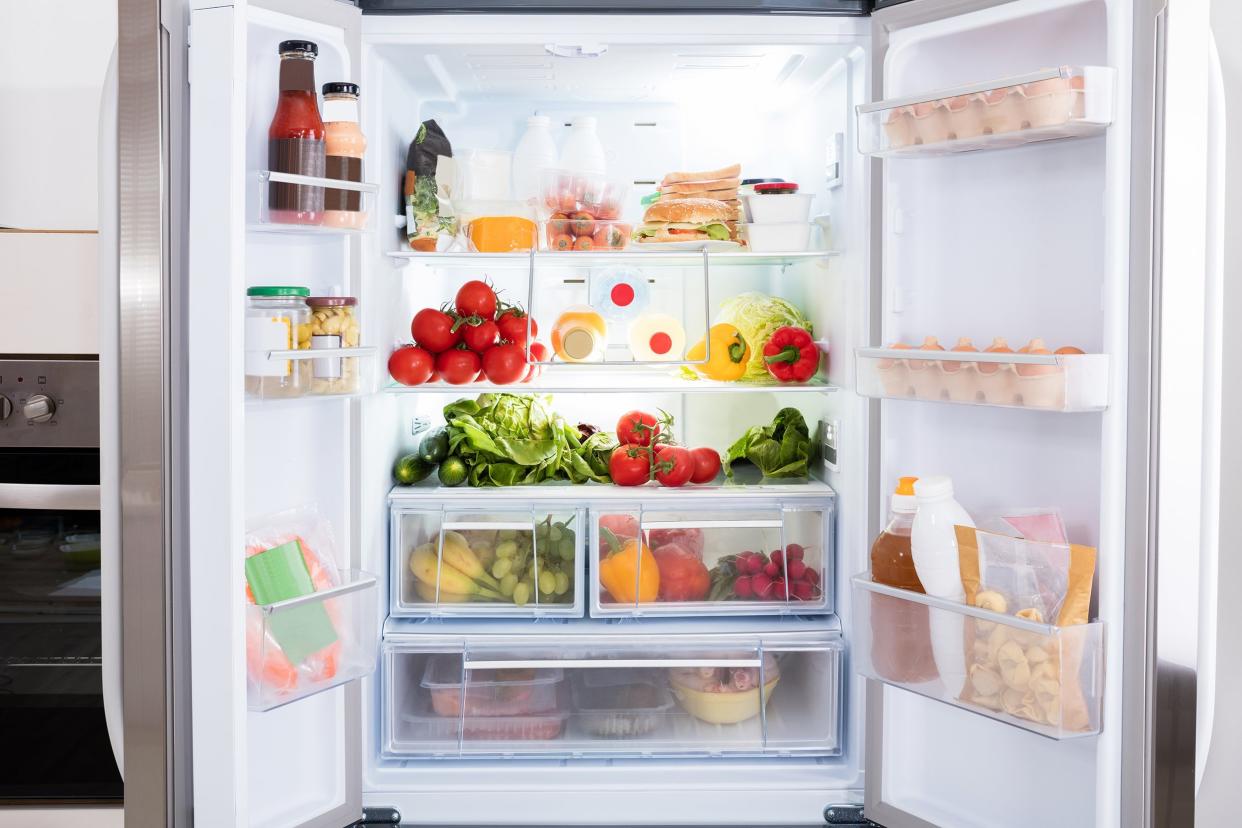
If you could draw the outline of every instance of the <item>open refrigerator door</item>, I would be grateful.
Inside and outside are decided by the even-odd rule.
[[[1158,130],[1156,19],[1144,4],[1103,0],[897,4],[874,12],[874,101],[858,108],[859,145],[874,159],[873,347],[857,350],[858,392],[876,398],[872,493],[891,493],[902,475],[950,475],[956,497],[981,527],[990,516],[1056,512],[1066,535],[1056,540],[1098,548],[1090,612],[1077,627],[1028,623],[1038,612],[1008,607],[1001,593],[979,594],[974,606],[877,584],[869,571],[855,576],[856,666],[867,677],[866,816],[885,826],[1037,826],[1051,819],[1072,826],[1140,825],[1144,781],[1137,764],[1121,760],[1144,750],[1143,701],[1121,679],[1142,668],[1149,494],[1145,489],[1149,448],[1152,251],[1153,135]],[[923,672],[892,639],[914,622],[935,650],[954,637],[957,659]]]

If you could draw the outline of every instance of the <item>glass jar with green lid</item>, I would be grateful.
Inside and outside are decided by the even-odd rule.
[[[310,293],[309,288],[296,286],[255,286],[247,290],[248,300],[245,321],[245,387],[248,394],[264,398],[285,398],[301,396],[310,388],[311,368],[309,360],[268,359],[268,352],[278,350],[301,350],[310,348],[310,313],[306,300]]]

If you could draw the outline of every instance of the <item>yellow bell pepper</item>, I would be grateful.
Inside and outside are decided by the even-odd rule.
[[[711,379],[722,381],[737,381],[744,375],[751,356],[751,348],[736,327],[727,323],[719,323],[710,328],[708,334],[711,344],[711,355],[708,362],[692,366],[700,373]],[[707,338],[705,337],[693,346],[687,354],[687,362],[701,362],[707,354]]]
[[[659,573],[658,564],[650,548],[638,539],[619,539],[605,527],[601,532],[613,551],[599,563],[600,583],[618,603],[647,603],[657,600],[659,589]]]

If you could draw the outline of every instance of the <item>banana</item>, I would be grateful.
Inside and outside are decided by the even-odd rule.
[[[466,595],[478,595],[490,598],[500,598],[499,593],[475,583],[466,575],[445,561],[438,561],[435,551],[435,544],[426,543],[413,550],[410,557],[410,568],[416,579],[435,588],[438,568],[441,593],[448,592]]]
[[[419,599],[427,603],[436,603],[437,599],[435,586],[416,579],[414,583],[415,591]],[[463,603],[473,600],[473,596],[456,593],[448,592],[441,589],[438,599],[439,603]]]
[[[491,574],[486,571],[479,559],[471,550],[467,541],[460,533],[452,531],[444,532],[441,556],[444,562],[451,565],[469,577],[493,589],[498,589],[499,583]]]

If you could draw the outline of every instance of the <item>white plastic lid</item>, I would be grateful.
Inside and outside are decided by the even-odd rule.
[[[534,127],[546,127],[550,126],[551,122],[550,116],[534,115],[527,118],[527,126]]]
[[[592,116],[583,116],[585,117],[576,118],[573,122],[573,129],[588,129],[595,130],[597,123],[597,118]]]
[[[919,479],[915,484],[915,492],[917,500],[921,502],[940,499],[953,496],[954,491],[951,478],[944,476],[932,476]]]

